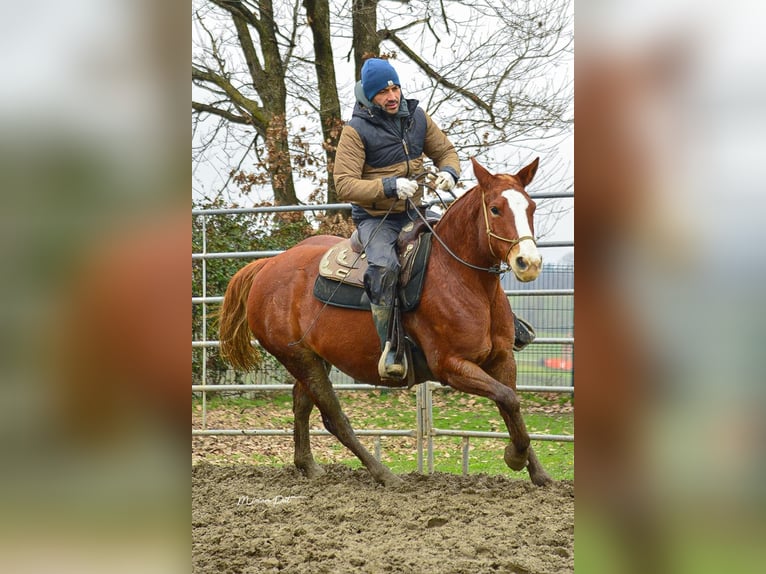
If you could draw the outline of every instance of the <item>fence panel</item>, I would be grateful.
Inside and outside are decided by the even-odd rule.
[[[520,392],[574,393],[573,338],[573,266],[545,266],[539,278],[531,284],[520,284],[509,273],[502,277],[502,283],[515,313],[534,325],[538,338],[526,349],[517,355],[518,378],[517,387]],[[207,394],[211,392],[225,393],[268,392],[291,390],[290,375],[273,359],[256,373],[241,374],[230,370],[215,373],[218,381],[210,382],[208,349],[218,348],[218,340],[208,338],[209,305],[219,305],[223,299],[222,294],[208,295],[208,261],[246,259],[274,256],[282,251],[274,250],[225,252],[209,252],[207,248],[207,218],[246,214],[347,209],[349,204],[193,210],[191,215],[201,218],[201,251],[192,254],[193,263],[199,266],[201,294],[191,296],[193,309],[200,307],[200,327],[193,332],[192,351],[200,355],[197,369],[193,369],[192,392],[202,397],[202,429],[193,429],[192,434],[198,436],[223,435],[256,435],[277,436],[292,435],[292,430],[258,429],[207,429]],[[469,442],[471,438],[508,438],[506,433],[483,432],[435,428],[433,421],[432,388],[438,383],[426,383],[417,387],[417,420],[415,429],[356,429],[359,436],[376,436],[375,455],[380,459],[380,436],[408,436],[416,438],[418,455],[418,472],[434,472],[434,438],[440,436],[463,436],[462,463],[464,474],[468,468]],[[359,384],[333,367],[330,376],[336,391],[361,391],[386,388]],[[575,437],[567,435],[531,434],[530,439],[572,442]],[[543,250],[550,247],[574,247],[573,242],[541,242],[537,245]],[[537,194],[533,198],[572,198],[572,194]],[[327,431],[312,430],[311,435],[328,435]]]

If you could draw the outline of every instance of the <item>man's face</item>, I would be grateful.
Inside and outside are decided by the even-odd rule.
[[[383,108],[388,113],[392,115],[396,114],[399,110],[401,94],[399,85],[392,85],[384,88],[377,93],[373,98],[372,102]]]

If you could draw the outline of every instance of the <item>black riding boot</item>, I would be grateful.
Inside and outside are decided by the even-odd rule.
[[[370,300],[373,320],[380,340],[382,352],[378,365],[378,371],[381,378],[386,379],[401,379],[405,377],[407,369],[406,359],[396,357],[402,354],[398,348],[402,342],[399,340],[400,328],[396,298],[397,298],[398,269],[387,269],[373,265],[369,265],[364,279],[366,291]]]
[[[527,322],[519,318],[514,314],[515,339],[513,349],[518,352],[522,350],[532,342],[537,337],[534,328]]]
[[[382,353],[378,363],[378,373],[382,379],[402,379],[406,376],[407,370],[406,357],[404,356],[398,361],[396,355],[397,348],[392,344],[392,336],[394,316],[395,310],[393,306],[382,306],[371,303],[372,315],[381,344]]]

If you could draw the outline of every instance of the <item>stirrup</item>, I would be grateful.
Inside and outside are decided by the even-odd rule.
[[[388,379],[401,380],[406,377],[408,368],[406,354],[402,354],[402,359],[401,363],[396,362],[395,354],[391,348],[391,341],[386,341],[385,345],[380,357],[378,364],[378,373],[381,379]],[[390,356],[391,362],[386,363]]]
[[[515,337],[513,349],[518,352],[527,347],[537,337],[534,328],[526,321],[514,315]]]

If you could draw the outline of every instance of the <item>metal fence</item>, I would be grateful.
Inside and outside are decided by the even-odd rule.
[[[533,324],[537,332],[537,339],[516,357],[518,368],[517,390],[529,392],[574,393],[573,344],[573,266],[548,265],[533,284],[520,284],[510,273],[502,276],[502,284],[516,314]],[[207,427],[207,394],[215,393],[285,392],[292,388],[290,374],[275,361],[269,362],[257,372],[244,375],[229,371],[216,373],[218,381],[209,382],[208,349],[216,349],[220,343],[209,335],[208,326],[210,315],[208,306],[221,304],[223,294],[208,294],[208,262],[212,260],[252,259],[277,255],[281,250],[215,252],[208,250],[207,231],[209,218],[243,214],[338,210],[350,208],[350,204],[324,204],[320,205],[214,209],[192,209],[192,216],[200,218],[200,251],[192,254],[192,262],[199,267],[201,294],[192,296],[192,304],[201,308],[200,329],[193,333],[192,350],[200,355],[197,384],[192,381],[192,392],[201,397],[202,411],[202,429],[192,429],[192,436],[229,435],[291,436],[293,430],[267,429],[212,429]],[[438,429],[434,425],[431,391],[440,384],[426,383],[416,387],[416,429],[354,429],[358,436],[375,436],[375,455],[380,460],[381,436],[403,436],[416,438],[418,471],[434,472],[434,438],[441,436],[458,436],[463,438],[462,459],[463,473],[468,472],[470,438],[508,438],[506,433],[469,431],[457,429]],[[357,383],[333,367],[330,376],[336,391],[367,391],[377,389],[397,390]],[[571,442],[575,439],[570,435],[530,434],[532,440]],[[538,247],[542,250],[553,247],[574,247],[574,242],[539,241]],[[533,199],[573,198],[573,194],[533,194]],[[311,429],[311,435],[329,436],[326,430]]]

